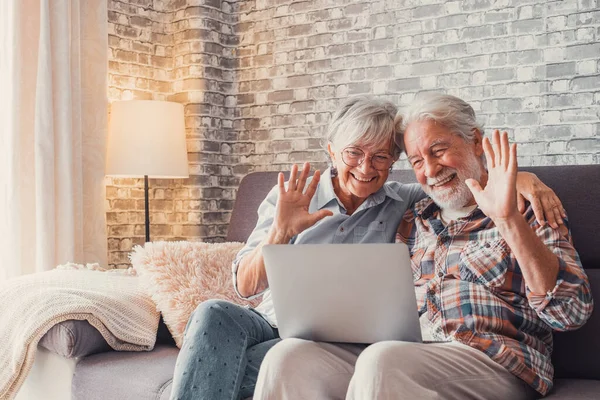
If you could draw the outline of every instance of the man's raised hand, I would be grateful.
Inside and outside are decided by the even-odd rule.
[[[480,209],[497,224],[501,220],[506,220],[519,214],[517,200],[516,182],[517,170],[517,165],[516,144],[509,145],[508,134],[504,131],[501,135],[497,129],[493,134],[492,139],[493,145],[488,138],[483,138],[483,147],[486,158],[488,170],[488,180],[485,188],[481,189],[480,183],[472,179],[467,179],[466,183],[471,191]]]

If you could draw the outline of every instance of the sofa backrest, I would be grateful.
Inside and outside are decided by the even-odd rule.
[[[574,244],[578,251],[591,283],[593,294],[600,294],[600,242],[595,235],[600,228],[600,165],[586,165],[584,166],[552,166],[519,168],[534,173],[557,193],[567,211]],[[600,379],[600,312],[595,312],[584,327],[576,331],[556,334],[553,358],[557,378],[587,378]],[[277,182],[277,172],[257,172],[247,175],[241,182],[230,222],[227,240],[232,241],[245,241],[256,224],[258,207],[269,191]],[[393,170],[389,179],[407,183],[416,181],[412,170]]]
[[[258,219],[257,211],[259,206],[269,192],[276,185],[278,172],[254,172],[245,176],[241,181],[237,193],[228,228],[227,241],[232,241],[245,242],[254,228]]]
[[[567,210],[574,243],[580,255],[583,264],[586,269],[600,269],[600,244],[593,233],[600,227],[600,196],[600,165],[586,165],[584,166],[554,166],[521,168],[521,170],[533,172],[557,193]],[[256,224],[258,207],[269,191],[277,182],[277,172],[256,172],[248,175],[242,179],[231,218],[228,232],[227,241],[245,241]],[[416,181],[412,170],[394,170],[389,179],[407,183]]]

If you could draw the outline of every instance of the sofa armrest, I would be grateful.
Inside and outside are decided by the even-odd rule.
[[[102,352],[111,351],[111,348],[98,330],[91,325],[88,321],[82,320],[67,320],[52,327],[40,340],[39,345],[54,353],[66,358],[76,358]]]
[[[98,330],[85,320],[67,320],[52,327],[40,340],[38,345],[54,353],[66,358],[75,358],[84,357],[93,354],[111,351],[113,350],[103,337]],[[174,345],[175,343],[161,316],[158,327],[157,336],[157,344],[167,344]]]

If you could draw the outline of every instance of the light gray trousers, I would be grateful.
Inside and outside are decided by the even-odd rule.
[[[459,343],[431,343],[427,344],[393,341],[376,343],[368,347],[361,345],[321,343],[297,339],[285,339],[269,350],[261,366],[253,400],[328,400],[332,399],[367,400],[436,399],[527,400],[540,397],[531,387],[481,352]]]

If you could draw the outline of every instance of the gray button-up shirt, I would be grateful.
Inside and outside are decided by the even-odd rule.
[[[352,215],[347,215],[345,209],[333,189],[331,169],[327,169],[322,175],[317,189],[309,206],[309,212],[325,209],[332,211],[333,215],[323,219],[293,238],[290,243],[294,244],[327,243],[394,243],[396,230],[406,210],[425,196],[419,184],[406,184],[390,181],[386,182],[382,188],[367,198]],[[248,253],[252,251],[266,236],[274,220],[279,191],[276,185],[269,193],[258,209],[258,221],[256,226],[244,246],[237,255],[232,266],[234,287],[237,293],[241,298],[237,286],[237,271],[240,260]],[[263,294],[263,300],[255,310],[263,315],[268,322],[276,327],[276,319],[269,288],[263,292],[256,294],[251,299]]]

